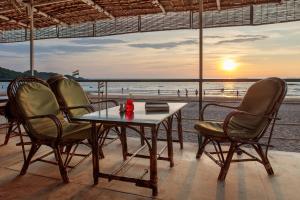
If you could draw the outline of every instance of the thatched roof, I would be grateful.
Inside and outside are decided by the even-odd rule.
[[[180,29],[198,28],[198,13],[199,7],[198,0],[34,0],[34,25],[36,29],[35,39],[42,39],[60,37],[77,37],[100,36],[138,32]],[[204,14],[203,19],[204,27],[237,26],[246,25],[256,25],[300,20],[300,0],[290,0],[286,1],[276,0],[203,0]],[[28,4],[28,0],[0,0],[0,42],[8,42],[25,41],[29,38],[28,29],[29,21],[26,10]]]

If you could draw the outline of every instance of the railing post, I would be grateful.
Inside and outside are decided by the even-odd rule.
[[[108,83],[109,82],[105,81],[105,100],[109,99],[108,98]],[[106,101],[106,110],[108,108],[108,104]]]
[[[101,99],[100,94],[100,82],[99,81],[97,82],[98,88],[98,102],[100,102]],[[102,103],[98,103],[99,111],[103,109],[102,108],[101,104]]]

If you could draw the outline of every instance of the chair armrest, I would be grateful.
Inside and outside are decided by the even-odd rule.
[[[96,104],[105,103],[109,103],[109,102],[114,104],[116,106],[120,105],[119,104],[116,100],[110,99],[108,99],[106,100],[97,101],[93,102],[91,100],[91,104]]]
[[[56,139],[58,143],[60,141],[62,137],[62,133],[63,131],[61,121],[56,117],[57,116],[53,114],[49,114],[47,115],[38,115],[30,117],[27,117],[26,120],[37,119],[48,118],[52,120],[56,126],[57,130],[57,137]]]
[[[89,112],[94,112],[95,111],[93,107],[90,105],[82,105],[78,106],[66,107],[65,109],[69,111],[69,110],[80,109],[85,109]]]
[[[200,120],[204,120],[204,113],[207,107],[212,106],[227,108],[232,109],[236,109],[239,107],[229,106],[220,104],[212,103],[208,103],[210,104],[206,104],[202,109],[200,113]]]
[[[280,120],[280,118],[276,117],[271,116],[273,115],[260,115],[247,112],[245,111],[235,110],[233,111],[227,115],[224,121],[223,126],[223,130],[226,135],[230,138],[229,134],[228,133],[228,127],[229,123],[232,118],[233,117],[237,115],[246,115],[256,117],[266,118],[270,120]]]

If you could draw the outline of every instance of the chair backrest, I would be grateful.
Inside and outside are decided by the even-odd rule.
[[[277,116],[278,111],[283,101],[287,91],[287,86],[284,80],[277,78],[273,77],[269,78],[263,79],[253,84],[247,91],[243,99],[238,108],[238,110],[243,111],[257,115],[264,116],[262,115],[273,117]],[[270,123],[271,123],[272,119],[263,117],[256,117],[245,115],[237,115],[232,118],[230,122],[230,126],[234,128],[250,130],[253,135],[248,136],[252,138],[261,136],[266,130]]]
[[[29,120],[28,117],[40,115],[45,115],[52,114],[57,116],[60,121],[64,123],[64,119],[57,102],[54,94],[49,87],[47,83],[42,80],[32,77],[26,77],[22,78],[18,78],[11,82],[8,87],[8,95],[10,104],[13,112],[18,121],[22,123],[30,136],[34,136],[35,133],[40,135],[39,130],[45,129],[50,126],[55,126],[51,119],[47,118],[39,119],[33,119]]]
[[[52,90],[55,94],[62,109],[64,110],[66,114],[69,119],[72,117],[80,115],[86,114],[89,112],[88,110],[83,108],[75,109],[66,109],[69,107],[79,106],[90,105],[90,102],[86,94],[80,84],[74,80],[66,78],[67,77],[57,77],[56,80],[52,79],[51,81],[49,78],[48,83],[49,83]]]

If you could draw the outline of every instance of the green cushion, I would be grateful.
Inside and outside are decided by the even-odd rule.
[[[89,138],[91,129],[90,125],[82,124],[83,125],[75,124],[71,124],[66,121],[63,116],[60,110],[54,94],[52,92],[48,87],[40,83],[32,82],[23,85],[19,87],[17,92],[16,99],[22,111],[26,117],[30,117],[40,115],[47,115],[52,114],[56,116],[60,121],[62,125],[63,129],[63,140],[81,140]],[[55,139],[57,136],[57,129],[55,123],[51,119],[47,118],[31,119],[28,125],[31,133],[36,137],[40,139]]]
[[[60,109],[55,96],[50,89],[46,86],[42,84],[36,82],[32,82],[23,85],[19,87],[17,93],[16,98],[19,103],[21,108],[25,115],[25,116],[29,117],[39,115],[52,114],[57,115],[61,115]]]
[[[88,124],[80,124],[64,123],[63,126],[63,130],[62,139],[64,142],[73,141],[81,141],[85,139],[89,139],[91,135],[91,126]],[[56,126],[47,126],[49,127],[43,129],[40,131],[36,133],[36,137],[40,139],[54,139],[57,137],[56,130]]]
[[[198,121],[197,123],[196,121],[194,128],[201,133],[201,135],[205,136],[209,136],[216,137],[224,138],[228,137],[224,134],[223,128],[223,124],[222,122],[204,121]],[[253,138],[258,134],[254,131],[253,131],[246,129],[237,129],[229,128],[229,135],[232,137],[237,137],[246,139]]]
[[[281,103],[279,98],[286,90],[285,85],[281,79],[277,78],[268,78],[259,81],[253,84],[248,90],[240,105],[237,110],[243,111],[257,115],[263,116],[264,115],[268,115],[277,110],[280,106],[274,107],[277,102]],[[251,139],[259,135],[266,126],[268,122],[267,118],[245,115],[237,115],[232,117],[228,125],[229,129],[229,135],[233,137],[247,138]],[[201,135],[225,137],[223,129],[223,123],[218,122],[200,121],[195,124],[195,129],[199,131]]]
[[[273,108],[275,104],[285,88],[282,85],[282,80],[277,78],[269,78],[265,79],[259,81],[255,83],[249,88],[242,101],[238,109],[239,110],[248,112],[253,114],[260,115],[269,115]],[[257,130],[257,128],[262,127],[267,121],[267,119],[262,117],[257,117],[242,115],[238,115],[233,117],[229,125],[237,129],[240,128],[245,128],[251,130]]]
[[[60,95],[62,97],[66,107],[72,107],[77,106],[87,105],[91,104],[86,94],[80,84],[73,80],[69,79],[60,79],[56,85],[57,88],[56,88]],[[72,117],[80,115],[87,114],[89,111],[87,109],[81,108],[83,109],[74,109],[69,111],[69,113]]]

